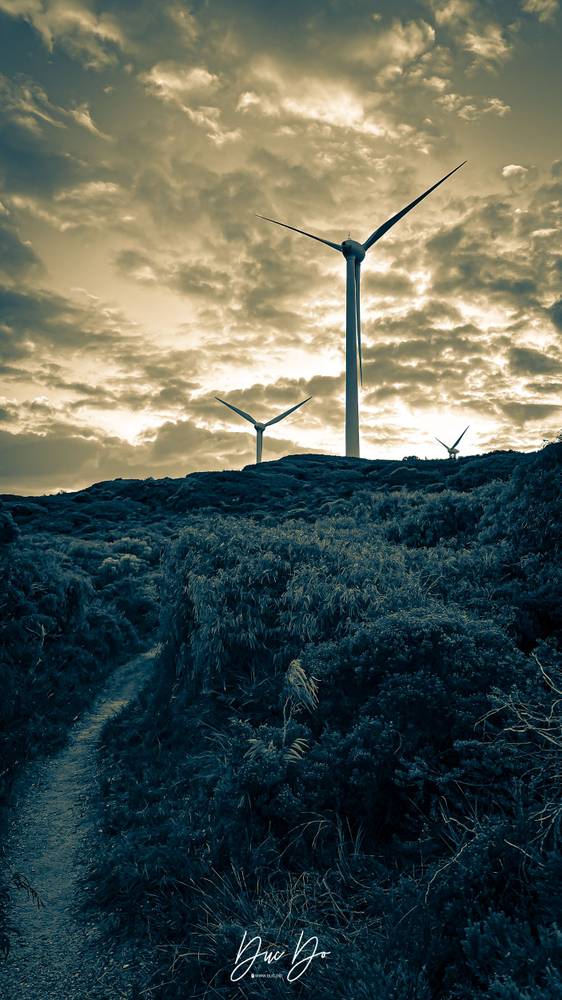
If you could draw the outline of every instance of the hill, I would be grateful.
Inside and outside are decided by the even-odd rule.
[[[1,643],[8,695],[2,707],[5,786],[21,759],[64,738],[65,728],[113,664],[157,634],[162,647],[154,686],[106,729],[100,789],[100,845],[91,873],[92,894],[116,930],[157,955],[160,969],[147,990],[167,1000],[188,996],[232,996],[231,965],[245,930],[289,947],[301,932],[317,936],[330,956],[289,987],[293,994],[348,1000],[379,996],[425,1000],[554,1000],[562,984],[554,885],[560,884],[559,715],[562,566],[562,444],[528,455],[505,451],[460,460],[387,462],[300,455],[236,472],[200,473],[176,480],[103,482],[78,493],[35,498],[2,496],[1,533],[6,622]],[[241,997],[286,996],[286,979],[243,979]]]
[[[236,471],[197,473],[179,479],[113,480],[71,493],[26,497],[0,494],[0,600],[4,616],[0,641],[4,662],[4,701],[0,716],[0,803],[10,786],[13,771],[22,760],[63,740],[68,722],[90,699],[112,666],[139,648],[157,628],[162,554],[192,515],[218,513],[272,524],[293,519],[312,521],[344,509],[348,500],[367,501],[372,494],[439,493],[448,488],[465,493],[490,481],[504,481],[533,458],[516,452],[499,452],[453,462],[409,459],[402,462],[359,460],[318,455],[298,455]]]
[[[318,504],[327,500],[344,499],[364,490],[395,490],[405,485],[412,489],[440,491],[446,486],[454,490],[467,491],[492,480],[506,480],[513,471],[531,461],[536,454],[510,451],[497,451],[484,455],[463,457],[454,463],[448,460],[421,460],[412,456],[399,461],[357,459],[323,455],[295,455],[234,471],[194,473],[178,479],[115,480],[98,483],[81,491],[29,497],[2,494],[0,500],[5,510],[11,512],[20,526],[36,526],[40,520],[47,530],[65,532],[86,527],[88,516],[95,523],[112,523],[122,520],[143,521],[150,511],[163,514],[205,509],[232,510],[237,513],[278,514],[285,516],[289,513],[287,502],[304,504],[318,514]]]

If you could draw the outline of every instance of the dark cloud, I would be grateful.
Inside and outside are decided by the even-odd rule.
[[[500,405],[502,410],[511,420],[520,425],[528,422],[541,421],[551,416],[555,416],[559,420],[562,415],[562,404],[557,404],[526,402],[507,401]]]
[[[78,434],[53,431],[49,435],[0,433],[0,446],[2,450],[3,462],[0,474],[0,487],[6,491],[10,483],[18,480],[35,490],[46,490],[58,487],[61,482],[68,482],[71,486],[95,476],[100,464],[99,460],[103,452],[102,441],[84,437]],[[111,465],[111,458],[107,464]]]
[[[562,297],[555,302],[551,305],[548,311],[552,321],[558,329],[562,330]]]
[[[488,248],[494,237],[493,220],[491,230],[484,227],[477,214],[476,218],[467,218],[463,223],[434,237],[428,242],[427,249],[433,255],[434,265],[433,289],[439,294],[456,293],[485,296],[488,300],[495,299],[520,305],[535,304],[539,290],[538,277],[529,267],[528,255],[514,253],[513,250],[492,254]]]
[[[22,0],[0,0],[0,11],[25,20],[37,33],[47,49],[61,49],[71,57],[76,59],[88,69],[101,70],[114,64],[117,60],[117,52],[127,44],[117,20],[109,12],[95,13],[88,3],[77,0],[71,7],[55,4],[44,5]]]
[[[17,408],[7,400],[0,400],[0,421],[4,423],[9,424],[13,421],[17,413]]]
[[[12,81],[0,73],[0,180],[3,187],[11,193],[29,193],[47,196],[82,179],[88,172],[85,162],[68,150],[61,149],[62,139],[60,132],[66,132],[69,115],[62,109],[52,105],[44,89],[34,81],[19,75]]]
[[[509,353],[509,359],[511,368],[513,372],[519,375],[526,375],[531,376],[541,374],[549,375],[558,373],[562,371],[562,359],[559,357],[553,357],[547,353],[528,348],[512,348]]]
[[[115,321],[94,308],[82,309],[65,298],[46,291],[20,290],[6,287],[0,290],[0,319],[8,342],[19,355],[31,355],[34,351],[34,345],[40,342],[48,349],[58,351],[62,350],[71,353],[95,351],[114,351],[119,349],[118,317]]]
[[[0,277],[9,278],[19,278],[34,272],[39,273],[43,270],[42,262],[29,243],[22,240],[16,228],[0,217]]]

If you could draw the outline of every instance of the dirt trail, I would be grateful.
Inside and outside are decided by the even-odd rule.
[[[72,728],[68,744],[53,757],[32,764],[22,775],[16,787],[14,809],[7,840],[8,871],[24,874],[45,904],[39,910],[23,891],[15,892],[9,916],[10,922],[20,933],[12,936],[12,947],[8,960],[0,962],[0,996],[6,1000],[116,1000],[133,997],[132,987],[139,966],[120,950],[101,945],[100,929],[94,919],[79,912],[82,901],[81,880],[91,849],[92,813],[89,796],[95,785],[98,742],[104,723],[138,694],[153,671],[154,650],[134,658],[113,673],[92,708]]]

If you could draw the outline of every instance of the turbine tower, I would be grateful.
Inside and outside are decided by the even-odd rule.
[[[435,439],[448,451],[449,459],[456,460],[458,453],[458,449],[457,447],[470,425],[468,425],[459,437],[451,447],[447,445],[437,437]]]
[[[313,397],[308,397],[284,412],[270,420],[264,423],[257,421],[248,413],[232,404],[227,402],[219,397],[214,398],[254,425],[256,432],[256,464],[261,463],[262,457],[263,434],[266,428],[279,422],[303,405]]]
[[[258,218],[268,221],[313,239],[341,252],[346,259],[346,380],[345,403],[345,434],[346,456],[360,457],[358,390],[358,362],[360,380],[362,385],[361,322],[360,315],[360,284],[361,264],[368,250],[391,228],[411,210],[468,161],[463,161],[423,193],[376,229],[363,244],[349,238],[339,244],[270,218],[258,215]]]

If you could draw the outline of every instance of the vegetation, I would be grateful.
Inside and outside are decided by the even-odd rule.
[[[554,1000],[561,992],[560,894],[561,640],[561,443],[553,443],[534,456],[500,452],[463,460],[382,462],[300,455],[238,472],[199,474],[180,480],[113,481],[77,493],[37,498],[3,497],[0,512],[1,631],[0,790],[6,798],[20,762],[58,744],[114,664],[159,636],[162,646],[156,685],[106,728],[100,789],[100,850],[91,874],[93,899],[106,912],[108,927],[151,949],[159,967],[149,993],[161,998],[304,995],[337,1000],[369,1000],[373,996],[419,1000]],[[229,980],[244,931],[292,952],[301,931],[329,954],[289,985],[285,960],[274,967],[280,978]],[[6,884],[0,882],[0,910],[6,903]]]
[[[167,507],[186,510],[184,531],[168,553],[162,582],[161,653],[156,685],[106,728],[100,795],[101,851],[91,877],[97,903],[106,910],[112,931],[134,936],[157,957],[159,968],[150,993],[164,998],[305,995],[346,1000],[380,997],[421,1000],[554,1000],[561,992],[560,892],[561,752],[561,444],[553,444],[532,457],[504,453],[456,462],[372,463],[296,457],[216,480],[190,477],[172,492]],[[300,933],[319,936],[319,947],[330,954],[289,985],[283,960],[274,968],[282,977],[229,980],[244,932],[291,953]]]
[[[4,496],[0,511],[0,675],[2,687],[0,711],[0,818],[8,812],[10,791],[20,765],[33,756],[61,745],[73,720],[87,706],[111,669],[153,639],[158,620],[158,599],[161,552],[177,527],[178,516],[164,512],[156,527],[151,522],[151,512],[132,502],[125,506],[119,498],[106,500],[103,508],[95,489],[76,494],[27,499]],[[20,872],[7,876],[0,867],[0,950],[7,950],[9,943],[3,918],[8,898],[8,887],[27,890]]]
[[[0,706],[0,799],[6,797],[18,765],[32,755],[59,744],[76,714],[91,700],[92,695],[112,666],[139,648],[155,630],[158,620],[158,581],[161,551],[166,539],[146,529],[130,536],[126,531],[109,538],[20,529],[9,510],[0,511],[0,605],[3,611],[0,632],[0,657],[2,681],[2,700]]]

